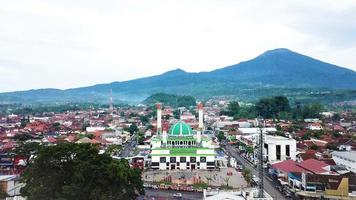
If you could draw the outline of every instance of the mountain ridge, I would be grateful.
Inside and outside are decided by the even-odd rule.
[[[221,68],[206,72],[187,72],[181,68],[177,68],[157,75],[125,81],[100,84],[90,86],[60,90],[54,88],[0,93],[0,102],[58,102],[77,101],[82,102],[101,101],[106,102],[111,89],[115,98],[125,101],[136,101],[141,100],[154,93],[165,92],[176,94],[200,96],[231,95],[239,95],[239,90],[248,89],[248,90],[262,88],[315,88],[342,89],[356,90],[356,72],[350,69],[327,63],[285,48],[279,48],[277,49],[269,50],[250,60],[244,61],[237,64]]]

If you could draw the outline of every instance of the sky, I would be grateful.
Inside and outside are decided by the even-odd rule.
[[[191,72],[209,71],[251,59],[268,50],[279,48],[286,48],[337,65],[356,70],[356,0],[189,0],[39,0],[0,0],[0,92],[45,88],[55,88],[64,89],[127,80],[154,75],[178,68]]]

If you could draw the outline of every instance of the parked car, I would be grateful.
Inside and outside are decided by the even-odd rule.
[[[182,193],[176,193],[172,195],[174,196],[172,197],[177,197],[181,198],[183,196]]]

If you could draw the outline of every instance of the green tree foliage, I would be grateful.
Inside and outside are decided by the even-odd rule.
[[[332,121],[336,122],[340,121],[341,117],[338,113],[337,113],[333,114],[333,116],[331,118]]]
[[[264,98],[260,99],[256,104],[256,111],[257,113],[265,118],[275,118],[279,119],[279,116],[281,112],[288,112],[290,111],[290,107],[288,99],[284,96],[274,96],[276,97]]]
[[[164,105],[168,105],[174,107],[186,107],[195,106],[196,104],[196,99],[192,96],[182,96],[170,94],[162,93],[156,93],[147,98],[144,102],[145,104],[152,105],[156,103],[163,103]]]
[[[242,174],[246,181],[246,182],[250,184],[252,181],[252,175],[251,170],[250,170],[246,168],[244,170],[243,168]]]
[[[144,134],[141,132],[140,131],[137,135],[137,138],[138,144],[142,145],[145,139]]]
[[[84,135],[84,137],[88,137],[89,139],[93,139],[94,137],[95,136],[91,133],[88,133]]]
[[[128,133],[129,131],[131,135],[138,131],[138,128],[136,124],[134,122],[133,125],[132,123],[128,129]]]
[[[319,118],[321,117],[320,113],[324,110],[323,105],[322,105],[318,103],[313,103],[315,104],[308,105],[304,105],[302,109],[302,114],[303,118]]]
[[[173,114],[175,119],[179,119],[180,117],[180,111],[177,109],[176,108],[173,112]]]
[[[24,142],[20,141],[18,145],[13,151],[16,155],[22,156],[26,158],[27,164],[30,159],[32,155],[36,155],[38,151],[42,148],[41,144],[37,142]]]
[[[304,140],[308,140],[312,137],[311,136],[312,133],[308,131],[309,132],[307,132],[303,135],[301,139]]]
[[[22,134],[16,134],[13,138],[14,140],[23,142],[29,140],[33,138],[30,134],[24,134],[26,133]]]
[[[122,148],[122,145],[120,145],[112,144],[108,146],[106,150],[107,153],[111,155],[115,155],[114,154],[119,152]]]
[[[21,126],[20,124],[21,128],[27,127],[25,126],[30,122],[29,117],[25,118],[26,117],[22,117],[21,120]]]
[[[252,146],[248,145],[247,147],[246,145],[246,153],[251,154],[254,152],[254,148]]]
[[[238,114],[239,110],[240,110],[240,106],[238,102],[236,101],[231,101],[230,103],[229,101],[228,107],[227,109],[231,116],[233,116],[237,114]]]
[[[326,148],[330,150],[338,150],[337,145],[334,143],[328,143],[327,145],[326,143]]]
[[[318,150],[320,148],[316,145],[314,144],[309,148],[313,150]]]
[[[60,123],[56,122],[53,124],[53,128],[55,131],[59,131],[60,129]]]
[[[235,120],[236,119],[245,118],[256,118],[257,114],[256,116],[256,111],[254,106],[240,106],[238,113],[234,115]]]
[[[223,131],[219,131],[218,135],[217,136],[218,140],[221,141],[225,139],[226,139],[226,138]]]
[[[148,124],[149,122],[149,117],[147,116],[140,116],[140,121],[144,124]]]
[[[55,146],[49,146],[40,149],[35,159],[30,164],[22,176],[22,181],[26,184],[21,190],[22,196],[27,196],[28,200],[47,199],[59,200],[70,199],[112,200],[127,199],[135,199],[138,194],[144,194],[143,184],[141,180],[141,172],[136,169],[131,169],[127,161],[123,159],[121,160],[113,160],[109,154],[98,154],[98,150],[96,146],[88,144],[61,143]]]

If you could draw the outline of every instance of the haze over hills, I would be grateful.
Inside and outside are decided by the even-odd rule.
[[[152,94],[161,92],[184,95],[192,95],[198,97],[203,97],[223,95],[229,95],[238,96],[243,99],[248,99],[255,96],[268,96],[271,91],[275,94],[284,94],[295,91],[307,90],[312,89],[313,91],[324,90],[346,90],[351,91],[351,98],[356,99],[356,72],[352,70],[333,65],[286,49],[274,49],[266,52],[251,60],[234,65],[208,72],[190,73],[180,69],[173,70],[159,75],[131,80],[122,82],[116,82],[85,87],[64,90],[52,89],[45,89],[24,91],[4,93],[0,93],[0,102],[5,103],[27,103],[42,102],[46,103],[65,102],[107,102],[111,90],[116,101],[139,102]]]

